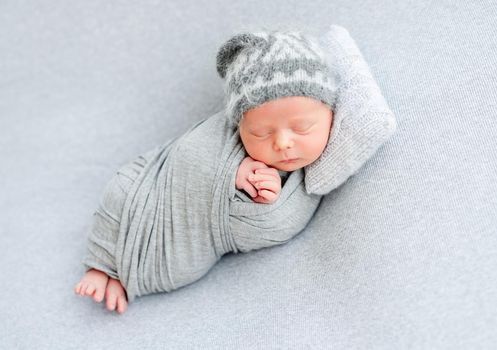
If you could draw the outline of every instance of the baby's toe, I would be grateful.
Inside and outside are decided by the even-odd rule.
[[[79,284],[78,282],[74,288],[74,292],[77,294],[81,294],[80,293],[82,283],[80,281]]]
[[[85,295],[91,296],[95,291],[96,288],[95,285],[91,284],[89,284],[85,292]]]
[[[97,288],[94,294],[94,300],[99,303],[103,300],[105,292],[105,287],[101,288]]]
[[[88,283],[83,282],[80,289],[80,295],[84,296],[86,295],[86,291],[89,285],[88,284]]]
[[[125,312],[127,308],[127,304],[126,300],[124,296],[121,296],[117,298],[117,311],[122,314],[123,313]]]
[[[116,302],[117,296],[113,293],[108,293],[106,297],[106,305],[108,310],[111,311],[115,310],[116,306]]]

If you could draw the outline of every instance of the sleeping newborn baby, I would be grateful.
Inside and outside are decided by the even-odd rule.
[[[319,205],[324,192],[316,193],[309,189],[324,177],[312,167],[333,155],[329,152],[330,135],[334,127],[334,108],[337,97],[337,81],[318,42],[295,30],[237,34],[222,45],[217,54],[217,71],[225,81],[225,108],[191,127],[186,133],[151,150],[120,168],[105,188],[89,234],[87,254],[83,261],[87,272],[73,290],[78,294],[91,297],[98,303],[106,299],[107,309],[123,313],[134,297],[161,292],[169,292],[199,280],[227,253],[242,253],[285,243],[302,231],[311,219]],[[358,154],[368,156],[386,139],[384,132],[381,139],[374,139],[374,146],[364,143]],[[341,135],[335,135],[335,139],[341,140]]]

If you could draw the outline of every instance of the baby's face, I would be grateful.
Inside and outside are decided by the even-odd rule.
[[[300,96],[292,96],[270,101],[263,104],[244,113],[239,129],[242,142],[248,154],[254,159],[262,162],[271,167],[285,171],[294,171],[314,162],[320,156],[327,144],[331,129],[333,118],[332,110],[326,105],[320,101],[312,98]]]

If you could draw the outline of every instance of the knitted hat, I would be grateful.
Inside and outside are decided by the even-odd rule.
[[[244,112],[271,100],[289,96],[308,96],[321,101],[333,108],[335,103],[337,86],[335,75],[331,72],[326,60],[322,49],[314,39],[297,31],[273,31],[269,32],[243,33],[233,36],[222,45],[217,54],[217,70],[219,74],[225,81],[225,102],[226,112],[234,125],[238,126]]]

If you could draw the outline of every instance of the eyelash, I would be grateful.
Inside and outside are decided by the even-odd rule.
[[[309,127],[303,130],[294,130],[294,132],[304,135],[308,133],[309,133],[309,129],[312,127]],[[271,134],[263,135],[259,135],[253,134],[253,136],[260,138],[264,138],[270,135]]]
[[[303,130],[295,130],[295,132],[305,134],[303,133],[308,133],[310,128],[309,126],[308,128],[307,128]]]

